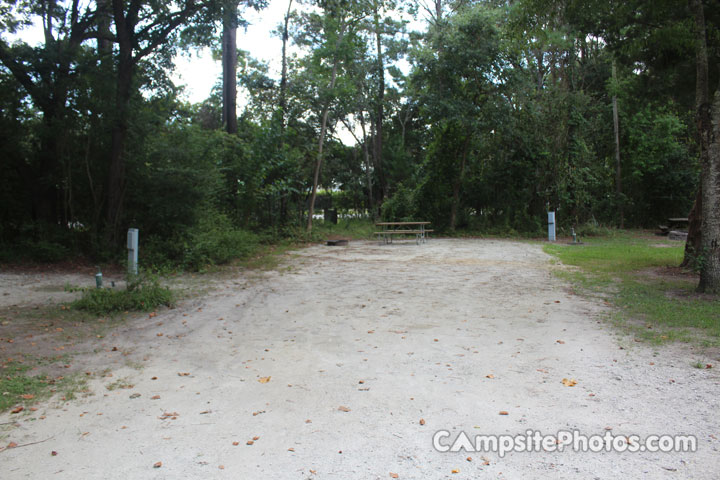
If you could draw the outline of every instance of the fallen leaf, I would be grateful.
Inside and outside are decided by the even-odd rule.
[[[178,372],[178,376],[188,376],[191,374],[188,372]]]
[[[424,419],[420,419],[419,423],[421,424],[419,425],[425,425],[426,423]]]
[[[472,457],[468,457],[467,456],[466,461],[471,462],[472,462]]]
[[[222,470],[225,469],[224,465],[219,465],[218,468]]]
[[[163,336],[163,333],[159,332],[161,333],[157,333],[156,336],[161,337]]]
[[[160,395],[155,395],[151,397],[152,400],[156,400],[161,398]]]
[[[158,468],[162,467],[162,463],[163,462],[159,461],[154,464],[153,463],[153,468]]]
[[[22,397],[20,398],[26,399],[24,400],[29,400],[34,398],[34,395],[32,394],[24,394],[20,396]]]
[[[556,340],[556,343],[560,344],[564,344],[566,343],[562,340]]]
[[[51,456],[57,456],[58,454],[58,452],[56,451],[51,451]]]
[[[342,406],[338,407],[338,410],[344,412],[350,412],[351,410],[351,409],[345,406]]]
[[[268,376],[266,377],[261,377],[258,381],[259,383],[264,384],[268,383],[270,381],[271,377],[272,376]]]
[[[705,368],[708,369],[714,368],[713,367],[713,365],[708,363]]]
[[[313,423],[312,422],[312,420],[308,419],[304,422],[307,424]]]
[[[507,411],[501,411],[500,410],[499,415],[509,415],[509,412]]]
[[[291,452],[295,452],[295,449],[293,448],[288,448],[288,451]]]
[[[254,441],[252,440],[248,440],[246,443],[246,445],[253,445],[254,443]]]
[[[452,474],[456,474],[460,473],[459,469],[453,469],[451,472]]]
[[[234,446],[238,446],[239,444],[239,442],[237,441],[233,441],[232,444]]]
[[[495,378],[493,374],[488,374],[487,376],[486,374],[486,378],[490,379],[494,379]]]
[[[399,477],[400,476],[396,473],[390,472],[389,476],[391,477],[389,478],[398,479]]]
[[[573,379],[562,378],[562,384],[566,386],[571,387],[575,386],[577,383],[577,381]]]
[[[17,406],[17,407],[11,410],[12,415],[13,414],[16,414],[21,412],[25,409],[24,408],[23,406]]]
[[[18,444],[14,442],[10,442],[7,446],[6,448],[15,448],[19,445]]]
[[[258,436],[254,436],[252,440],[255,441],[259,440],[260,437]]]

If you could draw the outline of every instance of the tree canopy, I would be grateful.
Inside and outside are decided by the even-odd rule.
[[[0,250],[4,259],[26,254],[50,260],[73,252],[108,259],[119,253],[124,229],[132,225],[142,230],[154,263],[193,264],[204,260],[194,247],[200,242],[221,244],[246,231],[276,236],[311,226],[315,210],[334,208],[373,218],[429,220],[436,229],[541,235],[548,210],[556,211],[560,228],[590,231],[601,226],[653,227],[671,217],[691,216],[698,228],[687,250],[703,273],[703,289],[720,290],[719,210],[720,132],[720,11],[713,0],[668,1],[500,0],[409,2],[398,0],[306,0],[287,3],[287,13],[276,32],[284,40],[277,71],[252,57],[252,49],[234,29],[244,24],[243,11],[266,7],[264,1],[196,0],[165,2],[138,0],[13,0],[0,6],[0,135],[3,151],[0,180]],[[203,103],[188,104],[171,78],[177,53],[203,45],[222,52],[225,78]],[[43,41],[31,46],[16,35],[29,25],[42,26]],[[236,113],[236,88],[244,97]]]

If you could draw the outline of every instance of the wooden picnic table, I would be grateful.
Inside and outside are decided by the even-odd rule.
[[[417,245],[418,244],[426,242],[428,233],[434,231],[426,228],[431,222],[425,221],[418,221],[416,222],[378,222],[374,224],[382,230],[374,232],[383,244],[392,243],[393,235],[415,235]]]
[[[681,217],[675,217],[673,218],[668,218],[668,225],[659,225],[659,229],[663,235],[668,235],[672,229],[677,228],[689,227],[689,219]]]

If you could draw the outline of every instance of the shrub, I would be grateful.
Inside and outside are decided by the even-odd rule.
[[[228,263],[232,260],[246,258],[252,255],[258,248],[260,240],[256,234],[233,227],[230,221],[225,215],[217,213],[210,213],[202,219],[192,231],[187,242],[183,263],[186,268],[197,270],[207,265],[216,265]]]
[[[74,308],[87,311],[96,315],[107,315],[119,312],[130,311],[150,311],[161,306],[173,307],[174,297],[172,291],[165,287],[161,286],[155,277],[149,278],[137,277],[137,279],[129,283],[126,290],[106,289],[86,289],[81,298],[70,305]]]

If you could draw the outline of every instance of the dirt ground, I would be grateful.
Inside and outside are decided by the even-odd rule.
[[[720,474],[720,377],[716,369],[693,368],[700,355],[684,345],[653,346],[630,339],[607,322],[609,307],[601,300],[579,297],[551,272],[559,267],[538,245],[505,241],[433,239],[420,247],[411,241],[382,246],[371,242],[353,242],[347,247],[314,246],[293,252],[279,269],[259,275],[223,277],[208,286],[208,293],[150,317],[130,319],[101,337],[84,339],[84,351],[72,360],[77,369],[105,373],[89,376],[89,395],[65,403],[56,398],[19,414],[0,414],[0,448],[12,441],[19,446],[0,450],[0,478],[75,478],[400,479],[548,478],[559,479],[717,479]],[[455,434],[525,434],[529,429],[547,434],[576,429],[586,435],[696,435],[697,452],[669,453],[510,452],[501,458],[497,453],[436,452],[432,434],[443,429]],[[56,286],[88,279],[3,273],[0,277],[0,300],[4,306],[63,301],[69,295]]]

